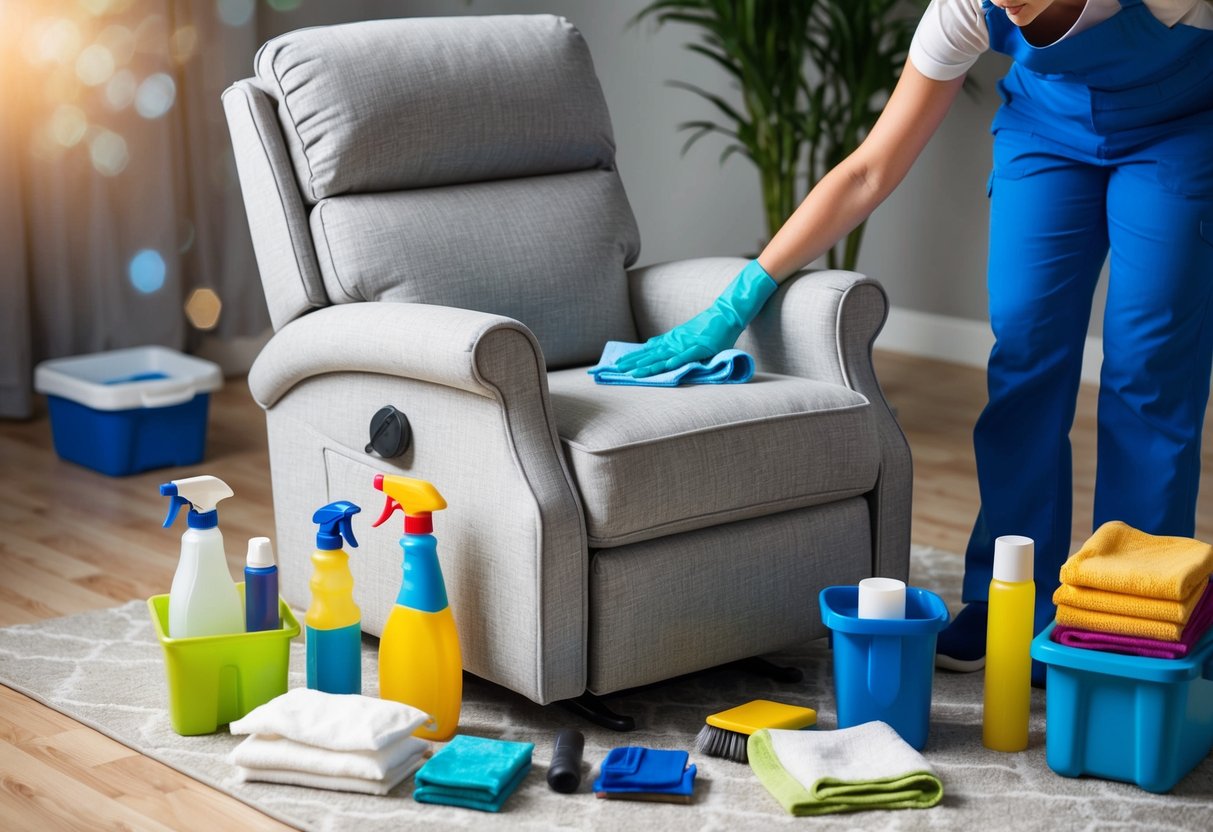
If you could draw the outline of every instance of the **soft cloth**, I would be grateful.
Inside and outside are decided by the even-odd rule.
[[[697,766],[688,764],[689,753],[679,750],[659,750],[642,747],[621,747],[610,750],[600,767],[600,774],[592,786],[598,796],[645,800],[662,800],[668,797],[689,799],[693,792]]]
[[[370,751],[381,750],[410,735],[430,718],[425,712],[402,703],[354,694],[331,694],[305,688],[296,688],[256,708],[243,718],[232,722],[229,727],[232,734],[254,734],[283,737],[304,744],[334,751]]]
[[[598,384],[672,387],[688,384],[709,384],[744,383],[752,377],[755,369],[754,360],[748,353],[734,349],[724,350],[705,362],[690,362],[671,370],[646,377],[638,378],[615,369],[615,364],[621,356],[643,349],[643,344],[609,341],[605,346],[599,362],[588,370]]]
[[[752,735],[748,742],[748,754],[751,767],[772,796],[794,816],[807,816],[875,809],[928,808],[942,800],[943,786],[924,757],[907,743],[886,723],[877,721],[834,731],[800,731],[765,728]]]
[[[484,811],[497,812],[526,776],[531,767],[533,743],[514,742],[462,735],[457,735],[417,772],[414,797],[418,802],[457,806]]]
[[[1102,525],[1076,554],[1071,556],[1060,569],[1061,583],[1150,598],[1182,602],[1213,575],[1213,546],[1190,538],[1155,536],[1137,530],[1120,521],[1112,521]]]
[[[336,791],[362,793],[373,795],[385,795],[416,771],[421,766],[423,758],[419,756],[390,771],[381,779],[367,779],[354,777],[334,776],[287,769],[252,769],[241,767],[236,769],[238,779],[242,782],[256,781],[291,785]]]
[[[429,750],[429,743],[416,737],[404,737],[382,749],[371,751],[333,751],[279,737],[268,737],[257,734],[248,737],[229,755],[229,763],[247,769],[291,770],[313,774],[374,780],[385,780],[392,771],[410,764],[417,768]]]
[[[1058,624],[1073,628],[1169,642],[1178,642],[1181,638],[1184,625],[1171,622],[1100,612],[1062,605],[1056,607],[1056,620]]]
[[[1055,626],[1051,636],[1052,640],[1066,646],[1154,658],[1175,659],[1185,657],[1191,650],[1213,626],[1213,584],[1205,587],[1200,600],[1187,623],[1178,642],[1172,642],[1068,627],[1059,623]]]
[[[1180,601],[1152,598],[1065,584],[1061,584],[1053,596],[1053,603],[1092,611],[1171,622],[1181,625],[1186,624],[1205,590],[1205,586],[1199,586],[1186,598]]]

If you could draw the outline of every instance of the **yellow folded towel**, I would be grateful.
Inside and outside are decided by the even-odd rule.
[[[1085,610],[1186,625],[1195,607],[1206,589],[1206,584],[1199,585],[1189,597],[1181,601],[1158,599],[1063,584],[1053,594],[1053,603]]]
[[[1175,623],[1095,611],[1062,605],[1058,605],[1056,613],[1056,622],[1061,625],[1097,632],[1112,633],[1170,642],[1180,642],[1184,625]]]
[[[1213,546],[1190,538],[1155,536],[1137,530],[1120,521],[1112,521],[1102,525],[1076,554],[1069,558],[1060,571],[1061,583],[1156,599],[1184,601],[1213,574]]]

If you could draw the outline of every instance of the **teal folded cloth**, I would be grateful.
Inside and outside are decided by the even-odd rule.
[[[751,768],[775,799],[795,817],[868,810],[928,808],[937,804],[943,797],[942,784],[922,755],[902,739],[893,728],[883,722],[876,721],[834,731],[802,731],[766,729],[755,732],[747,742],[747,752]]]
[[[692,384],[719,384],[744,383],[753,376],[755,369],[754,359],[749,354],[737,349],[727,349],[704,362],[691,362],[669,371],[646,377],[638,378],[614,369],[616,363],[622,356],[643,348],[644,344],[610,341],[605,346],[598,363],[587,370],[599,384],[671,387]]]
[[[525,778],[531,767],[533,743],[512,742],[457,734],[450,742],[433,756],[415,775],[414,798],[419,802],[463,807],[482,811],[497,812]]]

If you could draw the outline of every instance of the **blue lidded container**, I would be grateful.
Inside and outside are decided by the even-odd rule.
[[[949,614],[943,600],[937,594],[921,588],[906,587],[905,619],[864,619],[857,616],[859,590],[857,586],[832,586],[822,590],[818,597],[824,624],[830,629],[834,661],[834,682],[838,727],[845,728],[877,720],[887,722],[912,747],[921,751],[927,743],[937,634],[948,624]]]

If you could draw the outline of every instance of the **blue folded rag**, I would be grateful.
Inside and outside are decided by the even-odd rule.
[[[497,812],[525,778],[531,767],[533,743],[512,742],[464,735],[457,735],[417,771],[414,799],[420,802],[456,806],[484,811]]]
[[[616,363],[622,356],[642,348],[644,344],[608,341],[598,363],[586,371],[600,384],[672,387],[684,384],[711,384],[744,383],[752,377],[755,369],[753,357],[743,351],[735,349],[724,350],[706,362],[692,362],[659,374],[643,378],[636,378],[626,373],[613,370]]]
[[[622,747],[611,750],[600,768],[600,774],[593,786],[594,792],[611,793],[638,793],[660,795],[692,795],[697,766],[687,764],[689,756],[686,751],[649,749],[642,747]]]

